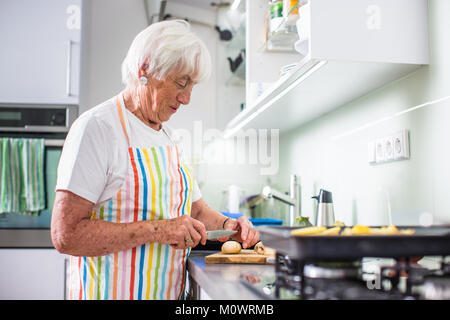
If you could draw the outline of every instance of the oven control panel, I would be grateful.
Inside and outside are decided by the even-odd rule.
[[[77,116],[78,111],[78,107],[74,106],[0,106],[0,131],[44,132],[51,131],[67,132],[73,122]]]

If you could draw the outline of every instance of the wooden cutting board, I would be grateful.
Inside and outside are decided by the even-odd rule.
[[[219,263],[252,264],[267,264],[267,257],[273,257],[273,255],[267,255],[255,253],[254,250],[247,249],[243,249],[240,253],[236,254],[225,254],[221,252],[209,255],[205,257],[205,263]]]

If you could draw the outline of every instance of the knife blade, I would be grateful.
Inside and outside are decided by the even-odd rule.
[[[236,230],[209,230],[211,231],[207,231],[207,239],[214,239],[235,234],[238,231]]]

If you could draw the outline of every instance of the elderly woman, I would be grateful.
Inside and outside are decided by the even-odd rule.
[[[170,119],[181,106],[189,103],[193,86],[209,76],[211,65],[209,54],[205,46],[189,29],[188,23],[181,21],[166,21],[150,25],[135,38],[122,65],[122,79],[126,88],[116,96],[84,113],[75,121],[66,139],[58,169],[58,175],[51,227],[52,242],[58,251],[70,255],[69,299],[179,299],[182,295],[185,279],[186,260],[192,247],[206,243],[206,230],[226,229],[239,231],[232,238],[242,242],[243,248],[253,246],[259,239],[259,233],[251,228],[251,223],[244,217],[233,220],[210,208],[202,198],[196,181],[173,140],[173,132],[164,122]],[[229,240],[224,236],[220,241]]]

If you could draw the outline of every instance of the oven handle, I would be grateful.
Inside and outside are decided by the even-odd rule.
[[[30,125],[26,125],[23,127],[0,127],[0,132],[68,132],[68,127],[64,126],[42,126]]]
[[[65,139],[54,139],[44,138],[44,145],[47,147],[63,147],[63,145],[65,141]],[[1,135],[0,137],[2,137]]]
[[[65,126],[47,126],[29,125],[25,125],[25,131],[40,132],[68,132],[68,128]]]

